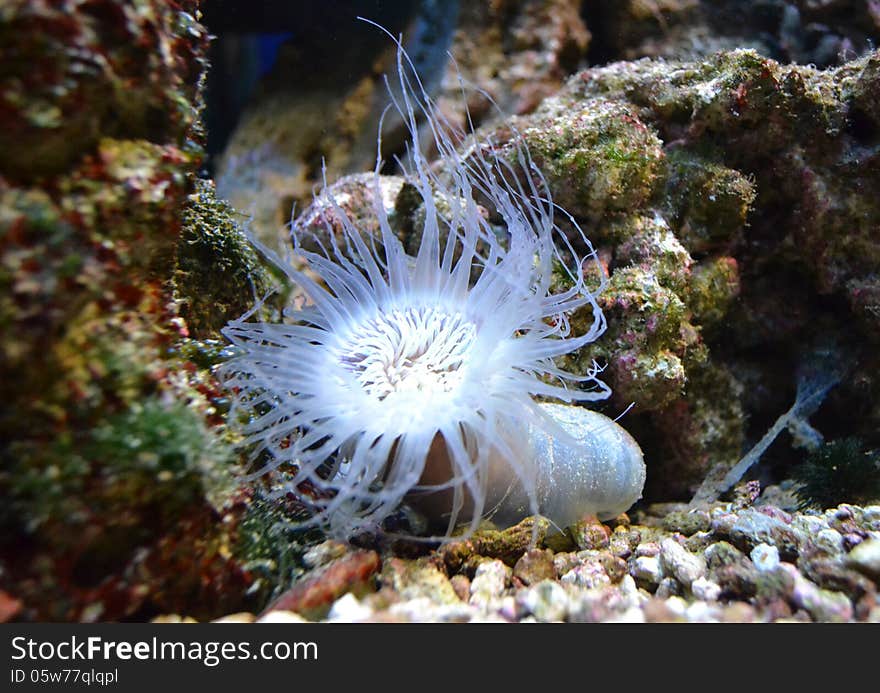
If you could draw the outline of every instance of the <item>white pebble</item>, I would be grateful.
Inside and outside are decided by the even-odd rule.
[[[691,583],[691,590],[695,597],[706,602],[713,602],[717,601],[721,593],[721,587],[716,583],[704,577],[699,577]]]
[[[816,547],[832,554],[841,554],[844,550],[844,541],[842,535],[838,532],[829,528],[819,531],[815,536],[813,542]]]
[[[548,622],[564,620],[568,614],[569,606],[569,598],[564,588],[556,582],[551,580],[544,580],[519,593],[516,598],[526,611],[531,612],[539,622]]]
[[[771,571],[776,569],[780,563],[779,553],[777,547],[762,543],[755,546],[750,553],[750,557],[756,568],[761,571]]]
[[[347,593],[335,601],[330,610],[328,616],[329,620],[348,622],[355,622],[364,620],[370,617],[373,613],[372,609],[361,603],[355,595],[351,593]]]
[[[306,623],[309,621],[296,612],[280,610],[276,610],[266,614],[256,621],[259,623]]]
[[[511,569],[498,559],[484,562],[478,566],[470,586],[470,594],[469,603],[478,606],[489,609],[500,599],[506,588],[512,574]]]
[[[631,573],[634,578],[652,585],[658,585],[663,576],[660,565],[659,558],[652,556],[639,556],[631,563]]]

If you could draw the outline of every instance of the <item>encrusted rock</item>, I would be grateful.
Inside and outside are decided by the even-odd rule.
[[[552,550],[533,549],[526,552],[515,564],[513,570],[513,575],[527,586],[545,579],[552,579],[557,575]]]
[[[756,593],[759,579],[759,573],[752,561],[736,548],[727,542],[721,541],[708,547],[704,552],[709,571],[709,577],[722,588],[722,594],[737,599],[748,599]]]
[[[585,520],[578,523],[571,528],[572,536],[579,549],[598,549],[608,547],[610,542],[610,531],[607,526],[594,520]]]
[[[738,513],[729,529],[722,526],[717,520],[713,522],[713,528],[724,536],[729,536],[732,542],[743,550],[750,551],[759,544],[765,543],[776,547],[784,561],[796,558],[798,551],[799,538],[795,530],[781,519],[770,515],[757,509],[747,508]]]
[[[704,532],[710,528],[711,522],[709,515],[705,511],[697,510],[692,511],[676,511],[668,514],[664,520],[664,528],[671,532],[677,532],[688,537],[699,532]]]
[[[542,517],[528,517],[516,525],[503,530],[481,529],[465,540],[448,542],[438,551],[450,574],[458,573],[466,562],[476,557],[498,558],[508,565],[513,566],[523,553],[534,545],[540,545],[549,528],[549,521]]]
[[[403,600],[430,597],[436,604],[453,604],[460,601],[458,595],[446,575],[432,562],[424,560],[409,561],[397,558],[391,558],[383,563],[380,579],[382,585],[391,589]]]
[[[844,539],[839,532],[829,528],[821,530],[812,538],[812,543],[814,547],[831,555],[837,555],[843,553],[844,549]]]
[[[374,551],[360,551],[351,552],[317,569],[301,580],[275,600],[265,611],[264,615],[274,611],[292,611],[307,617],[318,618],[325,614],[335,600],[347,592],[361,590],[369,587],[369,582],[380,567],[379,557]]]
[[[619,580],[625,570],[623,560],[615,558],[604,552],[594,551],[582,551],[577,554],[578,563],[560,577],[560,581],[565,584],[570,584],[585,589],[592,589],[608,585]]]

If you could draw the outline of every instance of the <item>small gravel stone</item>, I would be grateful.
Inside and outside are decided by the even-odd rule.
[[[530,549],[516,563],[513,569],[513,575],[527,585],[531,585],[546,579],[553,579],[556,575],[553,552],[545,549]]]
[[[497,613],[503,620],[512,622],[520,620],[522,612],[513,595],[507,595],[502,597],[498,603]]]
[[[583,563],[573,568],[561,577],[561,581],[567,584],[571,584],[584,589],[593,589],[605,586],[611,584],[611,580],[602,565],[599,561]]]
[[[792,521],[793,528],[812,536],[816,535],[821,531],[829,528],[828,521],[824,516],[810,515],[798,515]]]
[[[671,596],[665,599],[665,605],[671,614],[672,614],[677,618],[684,618],[688,605],[686,601],[679,596]]]
[[[212,623],[252,623],[256,621],[256,615],[249,612],[238,612],[240,613],[229,614],[214,620]]]
[[[791,564],[783,563],[780,568],[788,573],[794,582],[791,598],[795,605],[806,610],[817,622],[844,622],[853,618],[853,609],[850,600],[842,593],[822,589],[801,575],[797,568]]]
[[[832,528],[823,529],[816,533],[813,539],[813,543],[815,547],[832,555],[842,554],[844,550],[844,540],[843,536]]]
[[[876,531],[880,532],[880,505],[871,505],[863,508],[863,516],[862,520],[866,529],[869,531]]]
[[[503,620],[496,616],[481,614],[478,609],[460,602],[456,604],[438,604],[427,597],[420,597],[391,605],[388,610],[388,614],[394,619],[415,622],[469,622],[474,620],[495,621]]]
[[[705,559],[701,556],[690,553],[674,539],[668,538],[661,542],[660,562],[661,570],[666,574],[672,575],[680,581],[684,586],[689,587],[693,581],[706,575],[707,567]]]
[[[709,604],[704,601],[699,600],[689,604],[685,612],[685,617],[688,622],[707,623],[718,622],[721,611],[714,605]]]
[[[711,521],[710,529],[719,536],[726,537],[730,536],[737,518],[736,514],[724,511],[719,508],[710,513]]]
[[[659,556],[660,552],[660,544],[656,542],[645,542],[638,545],[635,550],[635,556],[648,556],[652,557]]]
[[[774,570],[779,566],[780,562],[779,552],[777,547],[762,543],[755,546],[750,553],[750,557],[755,567],[760,571],[765,572]]]
[[[572,529],[572,536],[579,549],[597,549],[608,548],[610,541],[610,530],[604,525],[596,521],[585,520],[576,524]]]
[[[683,546],[689,551],[693,553],[701,553],[716,540],[715,535],[709,531],[705,532],[701,531],[695,533],[684,541]]]
[[[313,569],[330,562],[345,555],[349,548],[347,544],[333,540],[328,540],[314,546],[307,550],[303,555],[302,559],[304,564],[308,567]]]
[[[826,511],[825,516],[829,525],[844,535],[855,533],[859,534],[863,531],[860,526],[864,519],[864,513],[862,509],[858,507],[845,504],[841,504],[838,508],[832,510]]]
[[[640,556],[631,561],[630,573],[632,577],[639,581],[653,586],[658,585],[663,576],[660,564],[659,558],[654,556]]]
[[[310,618],[320,618],[324,616],[335,601],[346,593],[356,591],[369,583],[381,564],[378,554],[373,551],[349,550],[345,555],[315,569],[295,583],[271,604],[265,611],[291,611]]]
[[[735,547],[727,542],[721,541],[706,548],[703,554],[706,559],[709,569],[709,579],[719,584],[725,597],[732,598],[748,599],[755,595],[760,574],[750,559]]]
[[[369,619],[373,614],[373,610],[367,605],[363,603],[352,593],[348,593],[334,602],[328,615],[328,620],[347,622],[356,622]]]
[[[704,577],[699,577],[691,583],[691,590],[694,596],[703,601],[708,602],[714,602],[718,600],[722,591],[720,586],[716,583]]]
[[[469,603],[489,609],[500,599],[508,585],[512,574],[512,569],[499,560],[496,559],[482,562],[477,568],[470,586],[470,596]]]
[[[564,588],[555,581],[545,580],[520,592],[517,596],[518,603],[539,622],[561,621],[566,618],[569,606],[569,598]]]
[[[634,546],[637,542],[633,543],[631,533],[624,528],[617,528],[611,537],[609,544],[609,549],[612,554],[623,559],[627,559],[632,555]]]
[[[858,605],[857,612],[864,614],[876,597],[877,590],[873,581],[867,576],[850,566],[838,556],[830,556],[824,553],[819,553],[799,562],[798,568],[804,576],[822,588],[845,594],[854,604]]]
[[[605,571],[612,583],[618,583],[623,577],[627,575],[627,565],[626,561],[607,552],[603,552],[600,557],[600,561]]]
[[[749,604],[742,602],[735,602],[724,607],[722,611],[721,620],[724,622],[736,623],[745,622],[754,622],[757,618],[757,613],[754,607]]]
[[[555,555],[553,560],[555,572],[558,575],[562,575],[570,570],[580,563],[580,560],[575,552],[560,552]]]
[[[862,542],[851,551],[847,557],[847,564],[859,571],[867,575],[876,579],[880,579],[880,539],[870,539]]]
[[[446,575],[432,563],[422,560],[408,560],[397,558],[390,558],[384,562],[381,574],[381,581],[383,585],[392,589],[400,596],[401,600],[408,600],[423,597],[430,597],[435,603],[452,604],[461,601]]]
[[[625,575],[618,585],[592,590],[570,590],[568,620],[572,622],[644,622],[645,618],[641,607],[646,598],[636,585],[632,577]]]
[[[645,603],[642,609],[645,621],[651,623],[664,623],[679,620],[681,616],[674,613],[667,603],[667,600],[659,598],[652,598]]]
[[[655,593],[655,596],[664,599],[674,596],[678,597],[682,595],[682,584],[673,577],[666,577],[661,580]]]
[[[737,548],[725,541],[720,541],[706,548],[703,553],[709,567],[711,568],[742,563],[746,560],[746,556]]]
[[[255,623],[308,623],[308,620],[296,612],[284,610],[275,610],[267,613],[258,619]]]
[[[628,606],[638,606],[642,601],[647,599],[643,592],[640,592],[635,580],[629,575],[624,575],[618,586],[618,593]]]
[[[467,576],[460,574],[452,576],[450,582],[456,594],[462,602],[468,603],[470,596],[471,581]]]

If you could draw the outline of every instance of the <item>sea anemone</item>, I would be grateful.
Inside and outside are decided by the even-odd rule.
[[[606,324],[586,277],[604,277],[588,239],[567,214],[568,235],[554,221],[555,208],[544,180],[517,132],[501,154],[491,139],[459,131],[435,108],[398,41],[397,86],[388,93],[409,134],[406,157],[399,163],[424,208],[421,241],[416,256],[408,255],[391,227],[380,190],[379,159],[372,179],[377,235],[358,229],[326,188],[320,199],[338,224],[319,236],[295,221],[292,225],[292,251],[306,267],[301,270],[262,247],[307,298],[306,305],[291,309],[286,325],[251,321],[257,309],[229,323],[223,332],[241,351],[221,369],[239,409],[250,414],[242,433],[257,475],[283,466],[288,475],[282,493],[293,493],[312,510],[312,520],[340,536],[377,528],[404,500],[428,496],[444,499],[448,534],[460,519],[469,519],[471,531],[490,508],[492,470],[502,465],[523,490],[532,514],[541,512],[530,430],[566,441],[569,436],[535,398],[580,402],[601,399],[610,394],[595,366],[586,374],[568,373],[555,365],[554,358],[584,347],[602,334]],[[571,334],[568,316],[576,310],[592,311],[592,326],[582,334]],[[429,132],[442,166],[431,167],[418,146]],[[554,276],[566,275],[565,288],[554,292]]]

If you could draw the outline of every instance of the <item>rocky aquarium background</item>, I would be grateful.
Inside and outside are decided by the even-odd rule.
[[[0,16],[0,620],[108,621],[190,618],[392,620],[880,620],[880,355],[880,5],[872,0],[495,0],[483,2],[387,2],[285,3],[196,0],[7,0]],[[277,247],[293,211],[320,228],[328,210],[312,197],[324,174],[349,214],[370,229],[373,192],[361,174],[374,166],[378,120],[387,99],[382,74],[393,67],[393,46],[358,13],[401,33],[427,85],[450,120],[466,125],[455,66],[469,82],[467,110],[504,153],[515,128],[523,134],[558,203],[577,219],[598,250],[610,284],[600,297],[610,328],[600,340],[564,364],[575,371],[600,361],[615,395],[602,408],[630,431],[644,450],[649,475],[644,499],[630,513],[604,525],[588,519],[561,536],[533,517],[503,532],[493,527],[441,548],[364,536],[356,549],[297,527],[303,509],[264,497],[273,479],[241,484],[242,460],[234,427],[227,427],[228,398],[212,369],[231,355],[218,330],[282,281],[249,245],[241,228]],[[732,491],[721,489],[723,477],[817,381],[826,383],[827,396],[809,411],[798,408]],[[417,248],[420,211],[391,164],[382,187],[395,229],[408,247]],[[390,119],[382,136],[386,161],[402,153],[403,127]],[[284,288],[261,308],[279,320]],[[395,522],[415,532],[420,519],[404,508]]]

